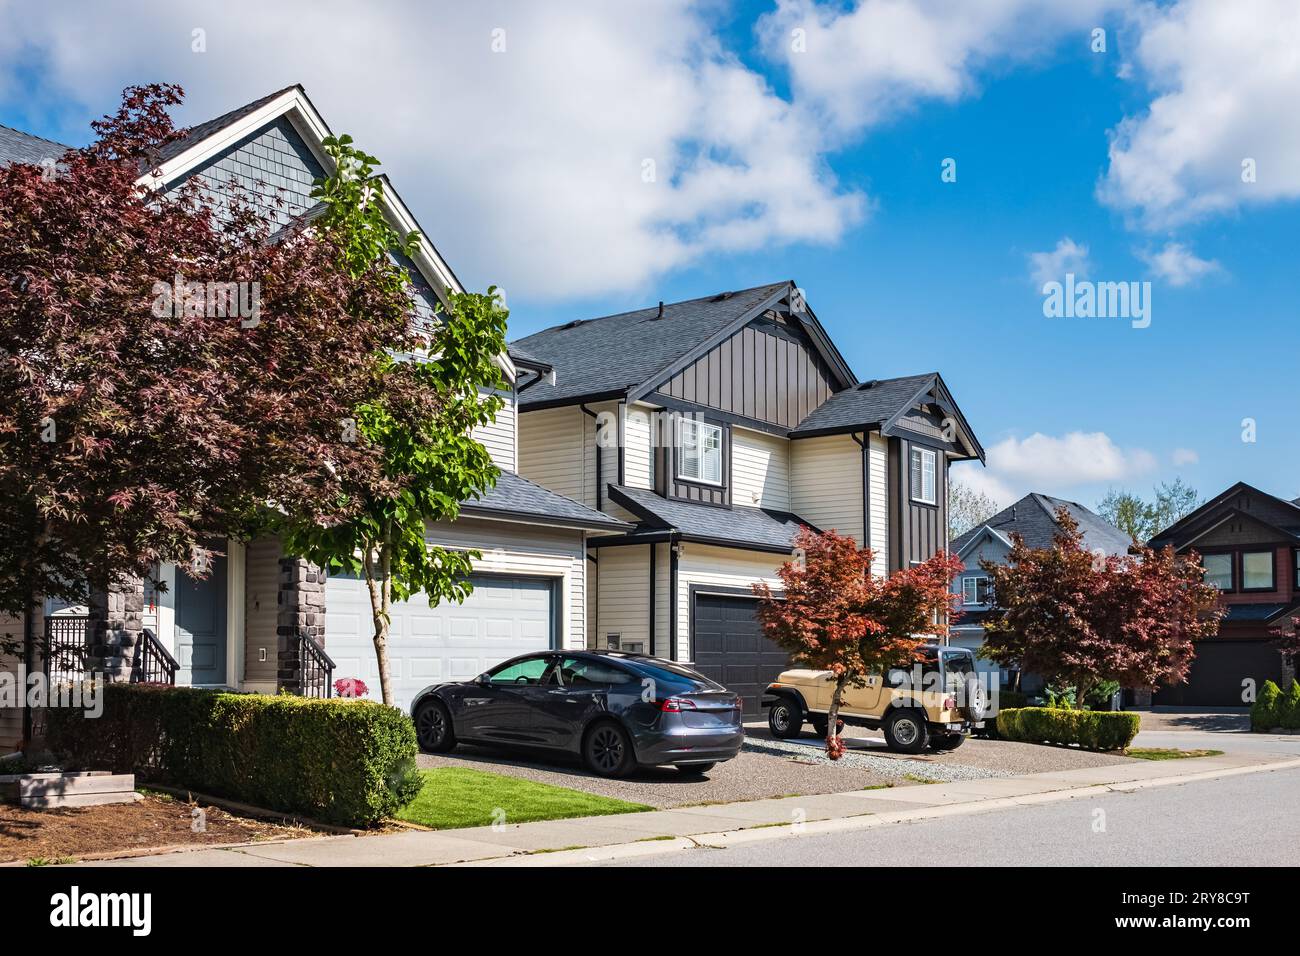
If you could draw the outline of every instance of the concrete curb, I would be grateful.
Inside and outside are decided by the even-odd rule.
[[[794,824],[762,825],[743,829],[694,834],[669,840],[649,840],[579,849],[498,857],[446,864],[450,866],[496,866],[527,867],[569,866],[665,854],[700,848],[723,849],[763,841],[859,831],[901,823],[906,823],[1098,796],[1116,792],[1130,792],[1153,787],[1177,785],[1213,779],[1296,768],[1300,767],[1300,757],[1238,767],[1229,767],[1134,780],[1071,787],[1067,785],[1020,796],[981,798],[913,810],[863,814]]]

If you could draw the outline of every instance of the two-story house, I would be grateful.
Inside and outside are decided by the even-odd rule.
[[[951,541],[951,548],[966,568],[954,582],[954,591],[959,597],[958,606],[962,613],[951,628],[950,643],[976,651],[984,642],[984,622],[997,612],[989,575],[980,563],[1006,564],[1012,547],[1012,534],[1018,534],[1030,548],[1050,548],[1059,527],[1057,512],[1063,507],[1078,525],[1086,548],[1095,553],[1108,556],[1126,554],[1133,543],[1129,536],[1081,504],[1038,493],[1031,493]],[[977,669],[997,676],[991,685],[1013,683],[1011,670],[977,657]],[[1036,675],[1021,675],[1020,690],[1031,693],[1041,688],[1042,680]]]
[[[1158,689],[1153,702],[1160,704],[1208,706],[1243,706],[1267,679],[1286,687],[1295,672],[1294,662],[1283,660],[1270,631],[1300,612],[1300,499],[1287,500],[1238,482],[1150,540],[1151,547],[1172,546],[1178,553],[1197,551],[1206,570],[1206,580],[1220,589],[1227,611],[1216,638],[1200,641],[1186,683]]]
[[[634,525],[629,532],[588,541],[588,646],[631,648],[688,663],[744,695],[750,716],[757,714],[761,689],[789,660],[760,633],[751,585],[760,579],[777,588],[776,570],[792,555],[792,537],[801,525],[848,534],[875,551],[875,570],[881,574],[917,563],[948,547],[946,501],[948,466],[953,461],[984,457],[982,448],[938,373],[860,382],[794,284],[787,281],[588,320],[577,320],[519,339],[510,352],[521,371],[519,473],[543,486]]]
[[[113,595],[96,595],[89,608],[47,608],[41,631],[64,649],[63,663],[76,658],[119,679],[150,679],[275,693],[278,688],[325,694],[322,648],[334,660],[334,677],[361,676],[378,695],[369,600],[363,582],[351,577],[323,575],[268,536],[248,541],[232,537],[212,542],[215,552],[206,576],[197,579],[166,563],[156,570],[165,590],[139,580],[120,583]],[[468,678],[517,653],[550,647],[585,647],[587,544],[590,535],[627,532],[629,524],[521,478],[517,472],[516,366],[502,354],[505,405],[492,424],[476,433],[502,472],[493,490],[463,506],[461,521],[429,527],[429,542],[481,551],[473,592],[464,603],[431,607],[420,597],[392,609],[391,667],[397,703],[404,706],[416,691],[439,680]],[[313,181],[331,168],[321,142],[330,131],[301,86],[291,86],[198,125],[160,151],[151,170],[141,170],[140,188],[168,192],[196,180],[218,203],[234,184],[278,227],[318,213],[310,194]],[[419,248],[405,264],[412,279],[418,314],[427,321],[444,307],[447,291],[463,291],[456,277],[388,179],[382,177],[380,199],[393,227],[401,234],[419,230]],[[0,126],[0,163],[54,164],[69,147]],[[23,721],[20,712],[0,709],[0,753],[18,739]],[[22,621],[0,619],[0,632],[23,637]],[[13,671],[17,662],[0,658],[0,670]],[[309,688],[307,669],[317,678]]]

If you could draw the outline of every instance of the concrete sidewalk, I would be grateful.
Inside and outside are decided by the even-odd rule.
[[[763,800],[627,814],[445,831],[317,838],[189,851],[72,865],[173,867],[240,866],[413,866],[470,865],[552,866],[666,852],[700,846],[732,846],[747,842],[849,830],[1162,785],[1300,767],[1300,756],[1245,752],[1209,757],[1147,762],[947,783]]]

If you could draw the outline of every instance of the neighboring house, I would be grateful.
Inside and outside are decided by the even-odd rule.
[[[146,593],[141,582],[128,583],[120,596],[100,595],[90,610],[90,652],[97,665],[122,678],[140,669],[141,655],[174,656],[177,683],[269,692],[285,689],[322,693],[323,680],[307,688],[303,660],[314,661],[322,643],[335,664],[334,677],[361,676],[378,695],[370,606],[363,582],[344,576],[326,579],[301,559],[283,553],[278,540],[266,538],[245,542],[231,539],[215,543],[221,551],[206,579],[194,580],[167,564],[158,573],[168,586],[165,594]],[[430,543],[481,550],[474,591],[464,604],[431,608],[420,598],[393,608],[390,656],[397,703],[404,706],[421,687],[443,679],[470,678],[513,654],[549,647],[585,647],[585,601],[588,535],[627,531],[629,525],[520,477],[517,471],[516,367],[504,354],[499,361],[508,383],[496,422],[475,433],[503,472],[494,489],[463,507],[461,521],[429,528]],[[156,171],[141,178],[143,185],[169,192],[197,176],[214,195],[237,183],[276,225],[315,215],[310,186],[331,162],[320,144],[330,131],[300,86],[293,85],[196,127],[161,152]],[[391,222],[400,234],[419,229],[422,238],[413,260],[403,260],[413,278],[419,312],[426,317],[441,308],[444,290],[463,291],[456,278],[386,177],[381,197]],[[0,126],[0,163],[56,161],[67,147]],[[15,739],[18,716],[0,711],[0,751]],[[0,622],[0,630],[21,636],[21,622]]]
[[[1284,661],[1269,631],[1300,612],[1300,498],[1288,501],[1239,482],[1152,538],[1150,547],[1172,546],[1178,553],[1197,551],[1206,570],[1206,580],[1220,588],[1227,612],[1216,638],[1200,641],[1186,683],[1158,689],[1153,702],[1160,704],[1207,706],[1241,706],[1253,699],[1243,696],[1248,689],[1258,690],[1267,679],[1285,686],[1295,674],[1295,661]]]
[[[1011,534],[1017,533],[1030,548],[1050,548],[1058,528],[1057,511],[1064,507],[1078,524],[1088,550],[1105,555],[1124,555],[1133,543],[1130,537],[1081,504],[1036,493],[1032,493],[951,541],[951,548],[966,567],[954,583],[954,591],[960,598],[961,615],[951,629],[950,644],[976,650],[984,643],[983,623],[997,611],[988,573],[981,567],[981,561],[1005,565],[1012,546]],[[1014,671],[977,657],[978,670],[999,676],[998,683],[1006,685],[1014,681]],[[1042,682],[1037,675],[1021,675],[1021,689],[1030,693],[1041,688]]]
[[[588,646],[630,648],[683,661],[744,695],[750,717],[756,715],[760,691],[787,663],[787,657],[761,634],[750,585],[761,580],[777,588],[776,571],[792,554],[792,538],[800,525],[847,534],[874,549],[879,574],[920,562],[947,547],[946,489],[949,462],[983,457],[983,451],[938,373],[860,383],[792,282],[779,283],[562,325],[523,338],[510,347],[521,371],[519,471],[547,488],[636,525],[629,533],[589,541]]]

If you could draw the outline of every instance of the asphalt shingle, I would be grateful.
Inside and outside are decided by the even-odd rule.
[[[521,408],[548,402],[579,399],[619,391],[644,383],[790,283],[780,282],[735,292],[664,305],[661,319],[658,305],[620,314],[567,323],[519,339],[510,345],[511,352],[520,350],[555,368],[556,385],[538,383],[519,395]]]
[[[839,429],[877,426],[886,421],[907,404],[937,373],[927,373],[884,380],[870,381],[834,394],[802,420],[791,433],[791,437]]]
[[[1009,539],[1011,532],[1017,532],[1031,548],[1050,548],[1057,529],[1056,511],[1063,506],[1079,525],[1087,549],[1101,548],[1107,555],[1124,555],[1132,543],[1128,536],[1082,505],[1038,493],[1031,493],[979,525],[953,540],[950,545],[952,552],[957,553],[986,525]]]
[[[626,523],[553,492],[512,472],[502,472],[498,477],[496,484],[481,497],[463,502],[461,506],[462,515],[469,517],[490,515],[542,519],[572,527],[611,531],[625,531],[631,528]]]
[[[674,499],[666,499],[649,490],[624,486],[611,486],[611,498],[644,519],[642,530],[649,528],[672,528],[688,539],[735,543],[769,549],[792,550],[794,537],[799,528],[809,523],[792,514],[751,507],[722,508]]]
[[[0,165],[17,162],[22,163],[40,164],[48,159],[57,160],[71,147],[4,126],[0,124]]]

